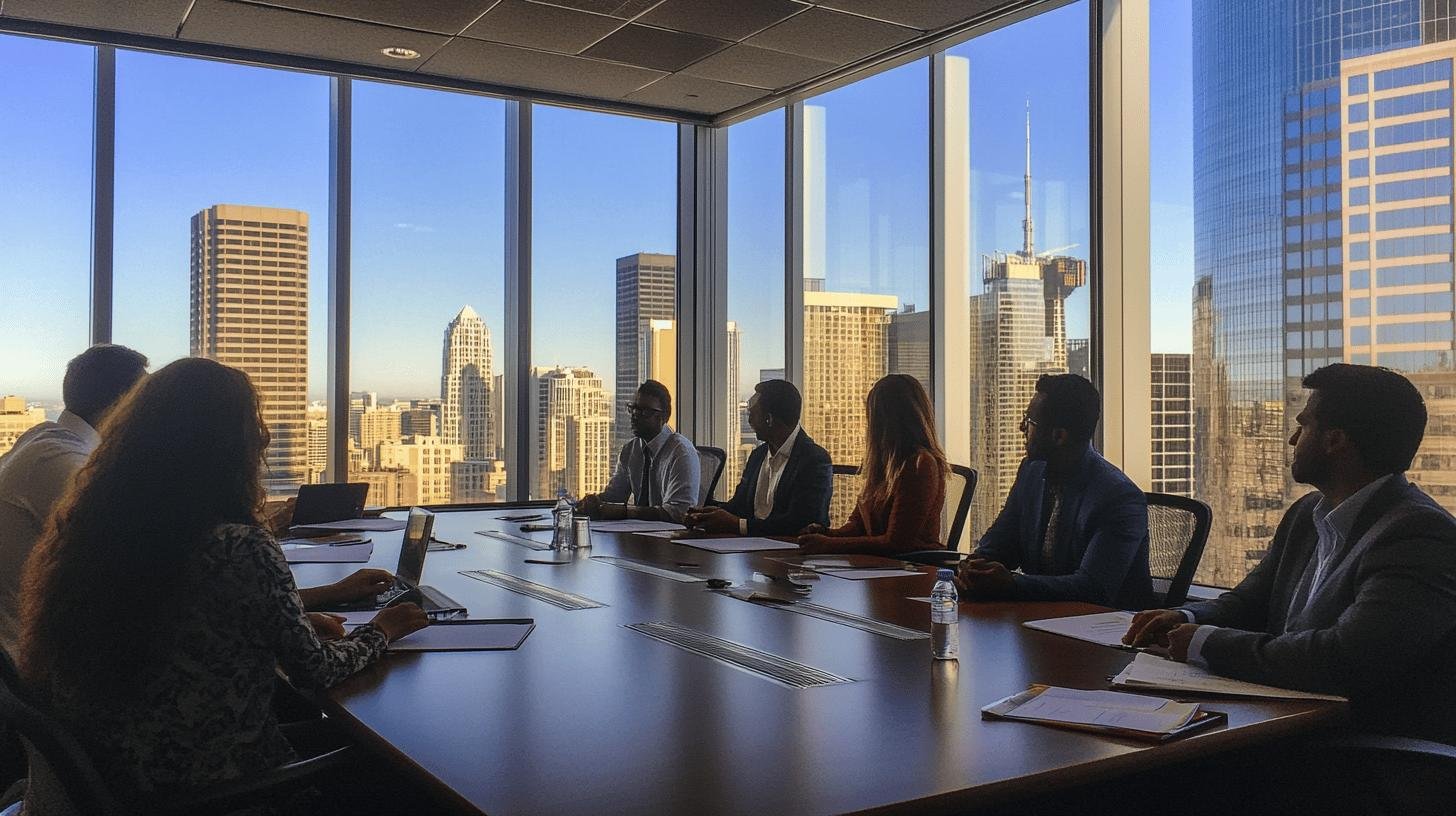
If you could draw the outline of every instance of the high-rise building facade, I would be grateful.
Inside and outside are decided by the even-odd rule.
[[[296,210],[220,203],[198,213],[191,218],[190,355],[210,358],[248,373],[257,389],[271,439],[266,456],[265,485],[270,493],[288,492],[308,481],[307,392],[309,238],[307,213]]]
[[[740,442],[740,405],[744,405],[740,392],[740,373],[741,331],[736,321],[726,321],[726,327],[725,418],[729,432],[727,437],[730,447],[725,452],[726,460],[715,496],[721,500],[729,499],[741,476],[743,461],[739,458],[737,449]]]
[[[601,490],[610,478],[614,462],[610,410],[601,378],[585,367],[533,368],[529,389],[533,421],[531,447],[533,459],[533,478],[531,494],[533,498],[554,498],[562,489],[577,497]]]
[[[616,417],[614,447],[624,445],[631,437],[630,423],[625,406],[642,381],[649,378],[650,363],[642,356],[644,340],[649,334],[653,320],[675,321],[676,259],[674,255],[654,253],[637,253],[616,259],[616,348],[615,393],[610,397],[614,402],[610,416]],[[665,379],[658,379],[676,396],[675,370]]]
[[[491,394],[493,382],[491,341],[488,327],[471,306],[465,305],[445,329],[443,337],[441,387],[441,435],[446,443],[462,445],[466,459],[487,459],[495,457],[497,448]]]
[[[380,443],[377,447],[377,461],[374,468],[386,471],[406,471],[415,477],[417,488],[415,503],[426,504],[451,503],[453,494],[453,464],[463,460],[463,445],[444,442],[440,437],[408,437],[400,440]]]
[[[307,443],[307,459],[308,483],[313,484],[324,482],[328,464],[327,406],[320,402],[309,403],[306,409]]]
[[[677,333],[675,320],[653,319],[646,322],[640,335],[640,344],[637,358],[640,362],[643,379],[657,380],[667,386],[671,395],[676,396],[674,387],[677,364]],[[676,426],[676,399],[666,419],[668,425]],[[631,392],[624,392],[623,401],[629,400]],[[631,426],[626,426],[629,433]]]
[[[1191,354],[1153,353],[1151,363],[1152,460],[1151,491],[1192,497],[1194,493],[1193,468],[1193,416]]]
[[[913,304],[903,304],[900,310],[891,315],[886,331],[886,371],[912,375],[926,388],[927,392],[932,392],[931,372],[931,359],[930,312],[926,310],[916,311]]]
[[[22,397],[11,395],[0,397],[0,455],[4,455],[13,447],[16,440],[28,429],[46,420],[44,408],[30,408]]]

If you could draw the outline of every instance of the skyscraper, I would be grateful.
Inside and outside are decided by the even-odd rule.
[[[271,439],[266,456],[265,485],[270,493],[289,492],[308,480],[308,443],[306,426],[308,325],[308,213],[296,210],[220,203],[198,213],[191,218],[190,355],[206,357],[247,372],[258,391]]]
[[[743,461],[739,458],[737,449],[740,445],[740,370],[741,332],[737,321],[726,321],[725,418],[728,431],[725,450],[726,460],[716,493],[719,498],[730,497],[741,476]]]
[[[676,321],[667,319],[648,320],[641,333],[638,357],[641,366],[640,370],[644,379],[652,379],[667,385],[670,393],[675,392],[674,386],[677,363],[677,342]],[[676,400],[668,414],[667,421],[669,425],[676,425]],[[630,396],[630,391],[624,394],[624,401]]]
[[[441,388],[442,412],[441,435],[446,444],[462,444],[465,459],[481,460],[494,458],[496,454],[496,431],[491,409],[492,367],[492,348],[488,328],[471,306],[465,305],[445,329],[443,338]]]
[[[614,461],[610,436],[611,419],[602,380],[592,371],[583,367],[558,367],[552,368],[534,368],[529,386],[531,414],[533,418],[531,447],[533,460],[532,499],[554,498],[562,488],[576,497],[599,491],[609,479]]]
[[[1152,436],[1152,491],[1188,496],[1193,496],[1193,426],[1191,368],[1191,354],[1153,353],[1151,364]]]
[[[0,456],[11,450],[17,438],[30,428],[46,420],[44,409],[28,407],[23,397],[9,395],[0,399]]]
[[[908,374],[916,378],[929,391],[931,387],[930,314],[928,310],[916,311],[913,304],[904,304],[900,310],[891,315],[887,326],[886,345],[887,361],[885,371]]]
[[[642,381],[649,378],[649,363],[642,356],[644,341],[654,320],[675,321],[676,259],[674,255],[651,253],[637,253],[616,259],[616,360],[614,404],[612,414],[616,417],[614,447],[618,448],[631,438],[630,424],[625,405]],[[659,379],[676,396],[675,371],[668,379]]]
[[[1371,89],[1357,95],[1347,81],[1362,70],[1347,62],[1390,55],[1450,38],[1455,8],[1422,0],[1371,0],[1353,3],[1228,1],[1193,4],[1194,320],[1195,489],[1213,507],[1215,522],[1197,580],[1228,585],[1240,579],[1262,556],[1291,497],[1300,491],[1289,478],[1285,442],[1305,393],[1299,382],[1307,372],[1336,360],[1366,360],[1366,352],[1352,352],[1346,323],[1360,298],[1345,285],[1349,275],[1371,275],[1369,259],[1355,256],[1379,246],[1352,232],[1344,216],[1369,216],[1369,130],[1387,125],[1368,104]],[[1388,125],[1407,125],[1425,111],[1410,109]]]
[[[981,473],[971,514],[973,536],[979,536],[995,518],[1005,500],[1026,452],[1020,425],[1022,415],[1033,396],[1039,376],[1068,372],[1065,302],[1069,295],[1086,281],[1086,261],[1069,257],[1035,253],[1032,207],[1031,142],[1030,111],[1026,119],[1026,163],[1024,181],[1023,247],[1018,252],[999,252],[982,257],[983,292],[970,298],[971,361],[975,369],[971,377],[971,458]]]

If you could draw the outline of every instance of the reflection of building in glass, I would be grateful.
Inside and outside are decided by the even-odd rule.
[[[614,448],[623,445],[632,437],[625,405],[642,381],[649,378],[650,363],[641,355],[654,320],[675,321],[676,259],[673,254],[637,253],[616,259],[616,360],[614,410],[607,415],[616,417]],[[676,398],[675,370],[658,378]]]
[[[1374,90],[1373,71],[1431,61],[1418,46],[1450,38],[1454,9],[1413,0],[1374,0],[1360,4],[1234,2],[1194,4],[1194,209],[1195,213],[1194,370],[1197,493],[1214,508],[1215,524],[1197,580],[1226,585],[1238,581],[1261,557],[1290,498],[1307,489],[1289,481],[1285,442],[1304,396],[1299,379],[1321,365],[1341,360],[1362,361],[1375,351],[1355,351],[1353,334],[1356,318],[1368,331],[1370,314],[1354,314],[1381,303],[1350,289],[1354,282],[1369,290],[1372,267],[1416,265],[1439,256],[1449,260],[1450,224],[1444,224],[1445,250],[1416,254],[1435,232],[1387,223],[1388,239],[1370,235],[1377,212],[1449,203],[1450,157],[1435,171],[1442,137],[1420,121],[1450,116],[1449,80],[1434,76]],[[1407,187],[1378,201],[1382,185],[1446,176],[1447,192],[1423,201]],[[1450,313],[1449,306],[1390,321],[1435,322],[1421,317]],[[1392,347],[1391,354],[1432,351],[1423,334],[1417,346]],[[1419,359],[1393,356],[1382,362],[1404,370]],[[1413,308],[1417,303],[1386,301],[1393,308]],[[1404,337],[1399,329],[1387,339],[1404,344]],[[1382,169],[1374,154],[1388,154]]]
[[[306,424],[308,325],[308,213],[296,210],[219,203],[194,215],[191,220],[190,355],[209,358],[246,372],[256,386],[271,439],[266,456],[265,485],[270,493],[290,492],[308,480],[308,445]]]
[[[444,330],[442,355],[440,435],[447,444],[461,444],[467,459],[481,460],[494,458],[497,450],[496,431],[491,410],[492,350],[489,331],[482,319],[470,306],[466,304]]]
[[[1020,429],[1022,415],[1035,393],[1036,380],[1044,374],[1068,371],[1065,299],[1086,281],[1086,262],[1078,258],[1035,253],[1031,193],[1030,117],[1028,112],[1024,188],[1023,249],[1014,253],[999,252],[982,258],[984,292],[971,297],[970,312],[971,356],[971,460],[981,473],[970,518],[974,537],[981,535],[999,513],[1025,455],[1025,441]]]
[[[10,395],[0,398],[0,456],[10,450],[20,435],[30,428],[47,420],[44,409],[39,407],[29,408],[22,397]]]
[[[561,489],[577,497],[599,491],[609,479],[615,458],[610,435],[611,424],[610,411],[601,378],[589,369],[582,367],[538,368],[533,369],[529,389],[533,422],[532,454],[534,463],[531,496],[538,499],[555,497]]]
[[[1193,496],[1193,425],[1191,369],[1191,354],[1153,353],[1151,368],[1152,426],[1152,491],[1187,496]]]

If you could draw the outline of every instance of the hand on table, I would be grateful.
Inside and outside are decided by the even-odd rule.
[[[412,633],[428,626],[430,622],[427,616],[418,604],[406,602],[382,609],[370,623],[383,634],[388,642],[393,642]]]
[[[696,507],[688,509],[683,522],[690,528],[696,528],[709,533],[716,533],[737,534],[740,530],[738,517],[720,507]]]
[[[597,494],[588,494],[580,499],[577,505],[576,512],[579,514],[595,518],[601,510],[603,504],[600,498]]]
[[[999,562],[972,556],[961,561],[957,568],[956,585],[970,597],[989,598],[1004,598],[1012,596],[1015,589],[1015,581],[1013,573]]]
[[[801,554],[809,555],[817,555],[835,552],[837,548],[834,538],[818,533],[801,534],[797,539]]]
[[[1123,644],[1135,647],[1158,647],[1167,648],[1169,644],[1168,636],[1175,629],[1188,622],[1186,616],[1180,612],[1173,610],[1146,610],[1135,614],[1127,631],[1122,639]]]
[[[262,521],[269,531],[276,536],[286,532],[291,525],[297,498],[289,498],[283,501],[270,501],[265,503],[262,512]]]
[[[350,603],[373,598],[389,589],[393,585],[394,576],[386,570],[374,568],[359,569],[345,578],[325,588],[332,603]]]
[[[805,526],[799,533],[801,536],[819,534],[826,532],[825,526],[817,523],[812,523]]]
[[[342,638],[346,634],[343,624],[345,617],[328,613],[308,612],[307,616],[310,624],[319,638],[326,641]]]

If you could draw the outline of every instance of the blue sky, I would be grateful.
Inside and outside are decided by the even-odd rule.
[[[116,340],[136,346],[160,365],[187,352],[188,219],[212,203],[242,203],[303,209],[311,215],[310,391],[321,395],[325,375],[328,236],[328,82],[319,76],[122,51],[118,56]],[[367,83],[355,83],[353,387],[392,396],[430,396],[438,393],[441,331],[467,302],[486,318],[501,365],[504,102],[491,99]],[[80,46],[0,35],[0,70],[11,80],[0,84],[0,317],[8,350],[0,359],[0,391],[42,400],[58,396],[61,367],[86,342],[89,233],[91,50]],[[665,123],[537,106],[535,119],[534,362],[586,364],[610,382],[614,349],[614,260],[623,254],[675,250],[676,126]],[[971,63],[972,241],[976,254],[1021,246],[1022,116],[1028,99],[1032,107],[1037,247],[1085,257],[1090,243],[1087,220],[1087,5],[1082,1],[955,47]],[[921,309],[928,307],[926,63],[922,60],[809,101],[826,107],[828,287],[893,294]],[[1154,350],[1187,350],[1192,269],[1188,3],[1154,3],[1153,98]],[[743,326],[743,380],[782,363],[782,112],[774,112],[730,129],[729,317]],[[1069,304],[1069,335],[1087,336],[1088,308],[1085,288]],[[972,291],[979,287],[979,260],[973,262]]]

